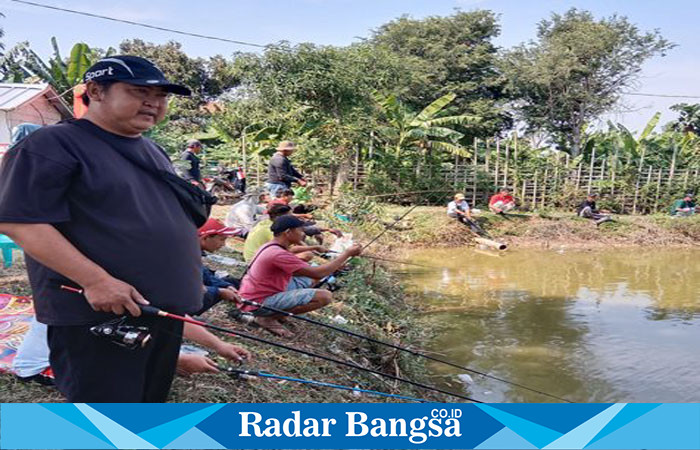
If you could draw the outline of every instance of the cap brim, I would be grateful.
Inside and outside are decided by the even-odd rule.
[[[120,81],[129,84],[140,86],[148,86],[159,87],[163,88],[166,92],[173,93],[178,95],[187,96],[191,95],[191,90],[185,86],[179,85],[165,81],[153,80],[118,80]]]

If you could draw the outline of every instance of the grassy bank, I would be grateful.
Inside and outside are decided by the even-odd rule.
[[[572,212],[546,211],[531,213],[515,213],[506,218],[483,211],[475,216],[477,221],[493,238],[508,243],[511,248],[592,248],[617,247],[690,247],[700,245],[700,216],[685,218],[674,218],[667,215],[632,216],[613,216],[615,221],[596,226],[592,221],[577,217]],[[446,216],[444,207],[421,207],[414,210],[381,238],[377,244],[387,250],[394,250],[407,247],[444,246],[450,247],[473,244],[474,235],[466,230],[465,226]],[[407,211],[409,207],[387,206],[383,210],[381,222],[365,225],[358,236],[367,240],[380,232],[385,224],[390,223]]]
[[[336,301],[330,306],[309,316],[315,319],[331,323],[337,315],[347,320],[346,328],[382,340],[404,345],[425,342],[427,335],[416,324],[412,308],[407,305],[400,285],[390,274],[378,266],[358,261],[355,269],[343,279],[344,288],[335,293]],[[326,388],[263,379],[244,381],[221,374],[197,375],[186,378],[176,377],[170,401],[179,402],[382,402],[395,400]],[[226,314],[228,306],[219,304],[205,315],[205,319],[213,322],[295,347],[322,354],[414,380],[430,383],[422,361],[390,349],[296,320],[295,338],[282,341],[261,330],[251,329],[231,321]],[[251,350],[256,358],[242,368],[300,378],[304,378],[436,400],[444,400],[412,386],[266,345],[240,339],[224,337]],[[62,401],[60,394],[53,389],[19,382],[11,374],[0,374],[0,402],[43,402]],[[11,269],[0,269],[0,284],[4,293],[30,295],[30,290],[21,257]],[[222,253],[233,257],[240,256],[234,249],[226,248]],[[217,360],[225,365],[225,360]]]

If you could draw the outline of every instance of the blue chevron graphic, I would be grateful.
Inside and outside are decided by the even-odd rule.
[[[700,404],[663,404],[592,444],[588,445],[586,449],[634,449],[638,448],[653,449],[700,449],[700,432],[698,432],[700,421]]]
[[[94,424],[104,433],[117,448],[124,449],[155,449],[156,447],[130,431],[108,417],[95,410],[86,404],[76,404],[76,407]]]
[[[516,416],[486,404],[476,404],[475,406],[479,408],[512,430],[537,447],[541,448],[562,436],[562,433],[550,429],[521,417]]]
[[[511,450],[525,450],[536,449],[536,447],[512,430],[506,427],[501,430],[477,446],[476,449],[488,449]]]
[[[611,406],[606,410],[597,415],[555,441],[546,446],[545,449],[581,449],[590,442],[592,438],[624,408],[625,404],[617,404]]]
[[[110,441],[93,423],[89,421],[77,407],[73,404],[50,404],[42,404],[41,406],[69,421],[75,425],[92,434],[98,438],[111,445]]]
[[[620,413],[617,414],[614,419],[607,424],[590,442],[588,445],[590,445],[627,424],[637,419],[660,405],[661,404],[627,404]]]
[[[168,449],[223,449],[226,448],[211,437],[195,427],[183,434],[163,448]]]
[[[4,406],[0,428],[0,435],[2,439],[2,448],[35,449],[112,449],[116,447],[100,439],[62,417],[37,404],[14,404],[10,413],[5,413]],[[37,424],[40,424],[40,429],[37,429]]]
[[[146,431],[139,434],[139,436],[153,444],[160,449],[188,431],[223,407],[225,404],[215,404],[205,409],[200,410],[183,417],[171,421]]]

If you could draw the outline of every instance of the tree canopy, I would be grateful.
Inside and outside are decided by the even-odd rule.
[[[588,123],[614,107],[625,89],[633,87],[638,78],[643,63],[651,57],[658,54],[662,55],[675,45],[663,38],[658,31],[642,32],[625,17],[615,16],[596,20],[590,12],[572,9],[562,15],[554,13],[551,18],[541,21],[538,26],[537,39],[506,52],[501,65],[508,80],[508,87],[514,97],[517,110],[530,128],[547,130],[565,148],[575,157],[579,154],[584,140],[583,131]]]

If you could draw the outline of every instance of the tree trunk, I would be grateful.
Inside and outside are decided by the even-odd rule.
[[[352,159],[352,155],[347,155],[342,160],[338,168],[338,171],[335,177],[335,182],[333,183],[333,192],[334,191],[336,187],[340,187],[349,180],[352,167],[353,163]],[[346,154],[346,149],[343,147],[337,147],[336,152],[342,155]],[[332,195],[336,193],[332,192]]]
[[[577,126],[572,131],[572,138],[571,157],[575,158],[580,155],[581,151],[581,128]]]

